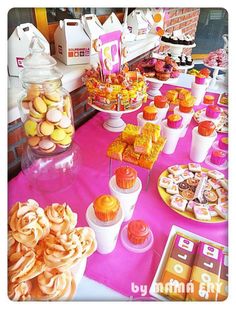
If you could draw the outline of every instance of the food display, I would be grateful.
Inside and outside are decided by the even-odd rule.
[[[147,169],[151,169],[156,161],[165,144],[165,140],[160,134],[160,126],[150,123],[146,123],[142,128],[131,124],[127,124],[124,130],[119,137],[114,140],[109,146],[107,150],[107,156],[113,159],[128,162],[139,166]]]
[[[195,42],[195,38],[189,34],[186,34],[182,33],[178,35],[174,35],[169,33],[166,33],[161,37],[161,41],[166,43],[170,43],[176,45],[193,45]]]
[[[212,106],[208,106],[208,117],[206,114],[207,109],[205,108],[199,110],[195,112],[194,117],[193,115],[194,120],[198,123],[204,120],[208,120],[207,119],[206,117],[210,118],[209,115],[210,113],[211,119],[216,119],[216,131],[220,133],[228,133],[228,115],[225,110],[221,110],[220,115],[217,108],[217,111],[215,105]],[[218,115],[219,115],[217,118],[212,118],[212,115],[213,114],[214,117]],[[213,113],[212,113],[211,113],[210,109],[213,109]]]
[[[204,75],[206,78],[210,77],[211,71],[207,68],[203,67],[205,68],[199,69],[201,70],[193,69],[189,70],[188,73],[188,74],[196,76],[200,74],[200,75]]]
[[[199,221],[212,223],[225,221],[227,217],[228,201],[227,181],[222,173],[216,170],[209,170],[201,167],[201,165],[197,163],[190,163],[187,165],[177,165],[171,166],[160,175],[158,183],[158,189],[161,196],[165,203],[175,211],[188,218]]]
[[[122,111],[135,109],[147,100],[146,85],[145,78],[138,70],[134,71],[129,71],[128,65],[124,65],[124,69],[117,73],[112,73],[108,75],[103,75],[101,70],[99,66],[95,69],[86,70],[83,79],[87,88],[88,92],[88,102],[89,104],[97,106],[102,109],[107,110]]]
[[[167,91],[165,94],[170,104],[174,106],[178,106],[179,105],[187,107],[187,106],[192,107],[193,107],[195,99],[193,95],[192,97],[191,91],[187,90],[189,89],[181,88],[175,88],[177,89],[172,89]]]
[[[172,226],[163,254],[151,286],[149,293],[160,300],[183,301],[218,301],[226,299],[228,295],[228,260],[227,247],[208,239],[176,226]],[[211,285],[207,286],[208,282]]]
[[[163,59],[150,58],[141,60],[137,65],[136,63],[136,68],[140,70],[141,73],[145,76],[149,78],[155,78],[158,80],[162,81],[166,81],[170,78],[175,78],[179,77],[180,72],[179,71],[178,66],[174,59],[173,59],[169,56],[167,56]]]
[[[19,107],[24,129],[27,139],[28,144],[32,151],[40,155],[56,154],[65,151],[71,145],[74,132],[74,127],[72,105],[70,95],[66,90],[62,88],[61,83],[62,74],[55,69],[56,61],[50,56],[44,52],[44,48],[41,42],[36,37],[31,41],[30,54],[24,60],[24,68],[21,74],[21,81],[25,90],[19,101]]]
[[[203,60],[204,64],[208,65],[210,67],[218,67],[227,68],[228,64],[228,54],[226,50],[224,49],[218,49],[218,50],[210,52],[207,57]]]
[[[66,203],[62,204],[54,203],[43,210],[36,201],[30,199],[25,202],[18,202],[9,210],[8,257],[9,298],[13,300],[68,300],[73,298],[76,290],[76,279],[73,274],[74,267],[79,267],[82,260],[90,256],[96,249],[96,241],[94,231],[87,227],[76,227],[77,223],[77,216]]]

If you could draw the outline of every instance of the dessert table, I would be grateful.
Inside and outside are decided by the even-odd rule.
[[[75,300],[101,300],[152,299],[149,295],[148,291],[159,263],[172,225],[176,225],[185,229],[223,244],[227,246],[227,222],[213,224],[197,222],[183,217],[166,206],[159,194],[157,188],[158,177],[167,167],[176,164],[186,164],[191,161],[189,157],[192,128],[196,126],[196,122],[192,119],[185,137],[180,139],[174,154],[170,155],[161,153],[153,169],[148,191],[142,190],[134,212],[133,219],[143,219],[149,224],[154,236],[154,244],[150,250],[142,254],[138,254],[127,251],[123,246],[119,237],[116,248],[111,254],[103,255],[96,252],[88,259],[85,275],[78,287]],[[18,201],[23,201],[32,198],[39,202],[40,206],[45,207],[53,202],[66,202],[71,206],[72,210],[78,213],[78,226],[86,226],[85,211],[90,204],[99,194],[109,194],[109,159],[106,155],[106,150],[109,145],[119,133],[110,132],[104,129],[102,125],[107,116],[103,113],[99,113],[76,131],[75,142],[79,145],[81,158],[79,174],[75,183],[71,186],[55,192],[43,194],[31,187],[26,178],[21,172],[9,182],[9,207]],[[178,86],[187,87],[191,86],[192,76],[181,74]],[[126,123],[137,124],[137,118],[138,111],[123,116]],[[144,184],[146,179],[146,171],[137,166],[137,171],[140,179]],[[167,90],[178,87],[176,85],[164,85],[161,90],[164,95]],[[146,289],[147,294],[139,292],[142,284]],[[117,161],[113,166],[113,170],[122,164]],[[210,93],[218,99],[219,93]],[[204,106],[195,107],[196,111]],[[201,163],[203,167],[208,167],[205,163]],[[218,134],[217,140],[223,135]]]

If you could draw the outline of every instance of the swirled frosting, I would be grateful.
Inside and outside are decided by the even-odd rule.
[[[12,231],[13,237],[19,242],[27,246],[27,247],[34,248],[40,239],[44,238],[48,234],[50,230],[49,222],[47,218],[44,213],[44,209],[40,208],[37,202],[33,200],[29,199],[27,202],[23,203],[17,202],[12,208],[9,213],[9,224]]]
[[[60,272],[55,269],[50,269],[45,271],[36,278],[36,285],[34,289],[32,294],[32,298],[36,300],[71,300],[75,293],[75,288],[76,288],[73,276],[71,271]]]
[[[14,253],[12,249],[12,251],[8,258],[8,277],[10,282],[15,283],[21,283],[21,282],[29,280],[35,277],[45,270],[45,266],[43,262],[39,260],[37,260],[35,252],[31,249],[19,243],[17,244],[16,245],[16,250]]]
[[[91,228],[87,227],[81,228],[83,227],[79,227],[75,229],[75,233],[78,237],[82,247],[82,253],[83,257],[87,257],[86,258],[93,254],[96,250],[97,246],[97,244],[94,231]]]
[[[8,282],[8,293],[9,299],[13,300],[14,301],[24,301],[31,300],[30,289],[31,291],[31,284],[28,280],[27,282],[15,283]]]
[[[75,227],[77,223],[77,214],[73,212],[72,211],[70,207],[66,203],[62,204],[54,203],[50,206],[49,206],[45,209],[45,213],[49,221],[51,230],[50,233],[55,233],[55,235],[66,234],[72,232]]]
[[[68,269],[79,261],[82,256],[82,247],[78,237],[73,231],[72,233],[68,234],[64,234],[57,236],[50,233],[44,240],[46,248],[44,252],[44,261],[48,268],[56,268],[60,271],[64,271]]]

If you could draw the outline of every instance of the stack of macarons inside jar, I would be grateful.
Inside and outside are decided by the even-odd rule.
[[[31,94],[30,98],[24,98],[22,102],[22,107],[27,113],[27,117],[24,123],[24,128],[27,138],[28,144],[31,148],[33,150],[39,154],[53,154],[60,153],[71,145],[74,129],[72,115],[71,99],[68,95],[64,95],[60,92],[55,91],[51,93],[36,92],[34,96],[31,90]]]

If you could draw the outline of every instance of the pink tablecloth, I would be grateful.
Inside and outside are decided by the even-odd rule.
[[[145,285],[149,288],[159,263],[171,226],[174,224],[198,234],[219,242],[223,244],[227,244],[227,223],[210,224],[197,222],[183,217],[176,213],[166,206],[160,197],[157,188],[157,181],[161,172],[171,165],[176,164],[185,164],[190,161],[189,156],[191,137],[191,131],[196,124],[193,119],[185,137],[180,140],[174,155],[161,154],[152,172],[150,183],[148,191],[142,190],[134,212],[133,219],[142,218],[150,225],[155,238],[153,248],[144,254],[137,254],[127,251],[122,245],[119,238],[116,248],[113,253],[107,255],[103,255],[96,253],[88,259],[86,272],[86,276],[95,280],[129,297],[139,298],[141,293],[132,291],[131,286],[132,282],[137,285]],[[106,156],[106,150],[111,141],[119,134],[109,132],[103,129],[102,124],[107,115],[99,112],[94,118],[90,120],[76,131],[75,140],[80,146],[81,152],[81,162],[80,173],[76,182],[70,188],[52,193],[43,194],[36,191],[28,184],[27,180],[22,173],[10,181],[9,186],[9,206],[18,201],[24,201],[30,198],[36,199],[43,208],[51,202],[67,202],[78,215],[78,225],[81,226],[87,225],[85,218],[85,213],[89,204],[100,194],[109,193],[108,183],[109,179],[108,172],[109,160]],[[135,112],[122,117],[126,122],[136,124],[136,116],[138,112]],[[146,182],[147,170],[138,169],[139,176],[144,184]],[[161,91],[164,93],[174,86],[164,86]],[[119,166],[120,162],[115,162],[113,168]]]

